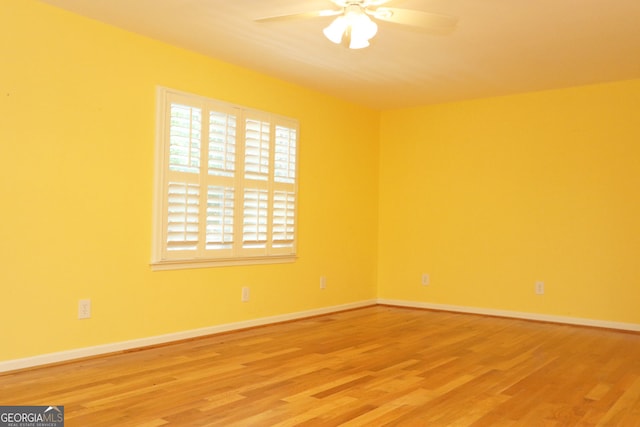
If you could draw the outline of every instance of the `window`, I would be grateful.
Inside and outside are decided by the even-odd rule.
[[[238,264],[288,262],[295,260],[296,242],[298,121],[164,88],[158,89],[158,125],[156,167],[156,184],[152,265],[157,269],[186,268]]]

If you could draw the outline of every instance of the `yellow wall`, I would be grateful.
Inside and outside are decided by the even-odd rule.
[[[0,344],[0,361],[13,359],[354,302],[374,298],[377,260],[377,183],[379,114],[299,87],[120,30],[29,0],[1,0],[0,29],[0,195],[3,204],[0,225]],[[294,264],[154,272],[150,270],[155,114],[155,93],[157,84],[298,118],[301,126],[300,157],[299,260]],[[89,320],[77,320],[77,306],[79,298],[91,298],[93,315]],[[251,302],[240,303],[241,286],[251,286]],[[327,275],[327,290],[319,290],[319,276]]]
[[[379,297],[385,298],[636,323],[640,323],[640,80],[384,112],[381,118],[379,226]],[[545,296],[534,295],[534,282],[545,281]],[[431,284],[423,287],[419,281],[422,273],[431,274]]]
[[[139,338],[371,299],[383,298],[640,323],[640,265],[635,257],[640,251],[640,143],[640,80],[379,113],[28,0],[2,0],[0,19],[0,198],[0,288],[0,361]],[[299,233],[299,260],[293,264],[152,272],[148,265],[150,259],[156,86],[161,85],[298,118],[301,123]],[[92,298],[93,318],[77,320],[79,298]],[[251,286],[251,302],[240,303],[240,287]],[[534,296],[534,281],[545,281],[546,295]],[[319,290],[320,275],[328,276],[328,289]],[[431,274],[430,286],[420,284],[421,273]]]

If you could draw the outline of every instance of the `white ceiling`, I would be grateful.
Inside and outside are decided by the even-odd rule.
[[[410,30],[405,27],[379,21],[379,33],[372,41],[372,46],[362,50],[351,50],[328,41],[321,31],[331,21],[332,17],[316,18],[310,20],[257,23],[254,19],[276,15],[334,8],[330,0],[40,0],[47,3],[141,34],[314,89],[376,109],[398,108],[628,79],[640,78],[640,0],[392,0],[386,5],[459,17],[457,30],[445,36]]]

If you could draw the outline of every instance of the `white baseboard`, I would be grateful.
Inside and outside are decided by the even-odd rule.
[[[486,315],[529,320],[594,327],[640,332],[640,324],[618,322],[590,319],[532,313],[501,310],[471,307],[440,304],[402,300],[382,299],[378,299],[376,303],[380,304],[404,307],[429,309],[434,310]]]
[[[412,301],[387,299],[375,299],[340,305],[255,319],[150,337],[71,350],[6,361],[0,361],[0,372],[6,372],[89,357],[130,350],[225,332],[272,324],[369,306],[379,304],[412,308],[417,308],[494,316],[567,324],[613,329],[640,332],[640,324],[618,322],[521,312],[451,305]]]
[[[140,348],[225,332],[272,324],[309,317],[375,305],[377,300],[367,300],[358,302],[273,316],[226,324],[150,337],[71,350],[6,361],[0,361],[0,373],[73,360]]]

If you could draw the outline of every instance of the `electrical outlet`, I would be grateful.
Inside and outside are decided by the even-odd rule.
[[[540,281],[536,281],[538,282],[535,282],[535,293],[538,295],[543,295],[544,293],[544,282]]]
[[[91,300],[89,299],[80,299],[78,305],[78,319],[87,319],[91,317]]]
[[[326,278],[325,276],[321,276],[320,279],[320,289],[326,289],[327,283]]]
[[[430,279],[429,274],[422,274],[421,282],[423,286],[425,286],[429,285],[430,281]]]
[[[242,288],[242,292],[241,301],[244,302],[248,302],[250,298],[250,288],[248,287],[244,287]]]

